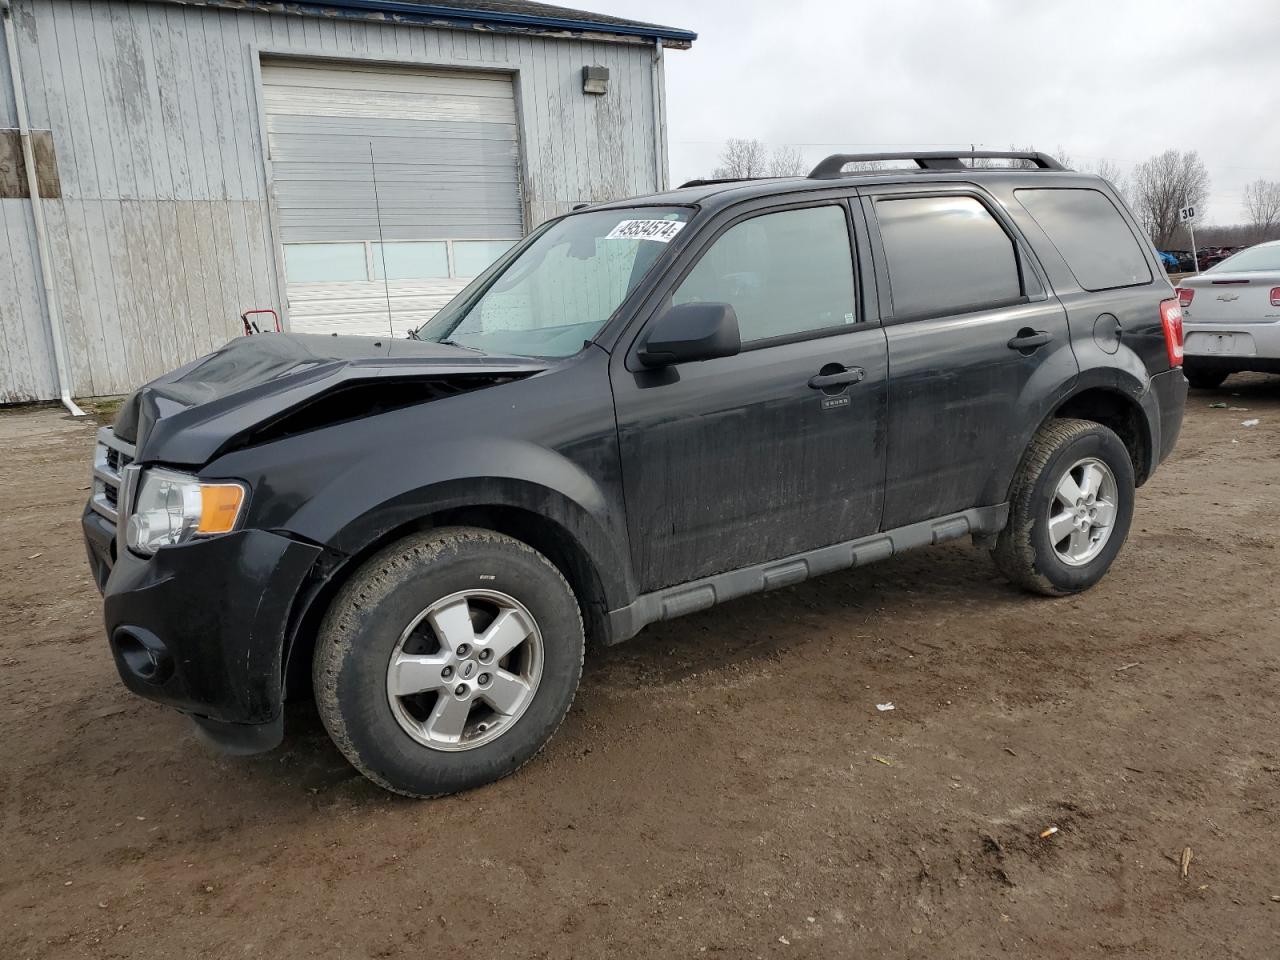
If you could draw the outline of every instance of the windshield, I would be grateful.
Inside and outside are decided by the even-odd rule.
[[[549,225],[509,261],[498,265],[475,281],[415,334],[418,339],[455,344],[488,353],[562,358],[578,352],[598,332],[687,222],[693,211],[687,208],[638,207],[573,214]]]
[[[1252,247],[1231,256],[1204,272],[1231,272],[1280,271],[1280,244],[1267,244]]]

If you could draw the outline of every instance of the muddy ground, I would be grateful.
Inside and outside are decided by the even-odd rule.
[[[435,803],[386,796],[347,767],[306,705],[292,712],[285,746],[261,758],[226,758],[207,749],[178,714],[130,696],[114,676],[77,528],[94,430],[48,409],[0,415],[0,828],[0,958],[363,957],[1045,957],[1274,958],[1280,955],[1280,377],[1233,380],[1221,394],[1193,393],[1177,454],[1142,491],[1131,539],[1108,579],[1086,596],[1054,601],[1023,596],[998,579],[986,555],[966,544],[926,550],[651,628],[629,644],[590,657],[577,704],[550,749],[512,779]],[[1217,399],[1248,410],[1212,409]],[[1178,861],[1192,849],[1185,880]]]

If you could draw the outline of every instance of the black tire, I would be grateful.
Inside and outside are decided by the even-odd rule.
[[[1075,419],[1052,420],[1034,438],[1021,464],[1011,492],[1009,522],[997,538],[992,554],[999,571],[1013,583],[1027,590],[1049,596],[1064,596],[1090,588],[1104,576],[1127,538],[1134,506],[1135,476],[1129,452],[1118,436],[1110,429],[1095,422]],[[1069,565],[1059,557],[1050,541],[1049,518],[1056,486],[1072,465],[1085,458],[1095,458],[1109,467],[1116,481],[1116,513],[1110,536],[1100,552],[1088,562],[1078,566]]]
[[[427,798],[473,788],[508,776],[530,760],[552,737],[572,703],[581,674],[585,644],[580,608],[570,587],[556,567],[530,546],[496,532],[455,526],[417,534],[386,547],[368,560],[338,592],[320,628],[313,665],[313,686],[319,714],[334,743],[357,770],[384,788],[410,797]],[[542,672],[527,707],[498,738],[469,749],[449,753],[420,743],[400,725],[388,694],[388,666],[404,629],[428,606],[456,592],[483,588],[501,592],[521,603],[536,622],[542,641]]]
[[[1217,369],[1196,366],[1195,364],[1184,362],[1183,372],[1191,387],[1198,389],[1212,390],[1220,387],[1229,375],[1228,371]]]

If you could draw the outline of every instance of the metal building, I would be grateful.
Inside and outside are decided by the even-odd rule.
[[[518,0],[317,0],[2,0],[7,44],[0,48],[0,403],[60,397],[60,386],[74,396],[115,395],[218,346],[241,331],[246,309],[275,309],[289,330],[399,334],[426,318],[530,227],[577,204],[658,190],[666,185],[663,49],[690,47],[694,33]]]

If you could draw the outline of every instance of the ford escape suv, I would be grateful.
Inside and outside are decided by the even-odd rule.
[[[586,208],[540,225],[408,340],[269,334],[242,338],[137,390],[100,438],[83,526],[115,664],[129,689],[189,714],[208,738],[235,752],[267,750],[283,738],[283,701],[311,694],[335,744],[362,773],[393,792],[426,797],[482,784],[517,770],[551,737],[575,697],[586,642],[618,643],[652,622],[966,535],[989,548],[1006,578],[1031,591],[1058,597],[1091,587],[1109,569],[1129,531],[1136,491],[1176,443],[1185,398],[1180,307],[1150,244],[1113,188],[1039,154],[998,154],[1020,167],[976,170],[956,154],[831,156],[805,178],[695,183],[666,193]],[[852,160],[905,160],[913,168],[845,173]]]

